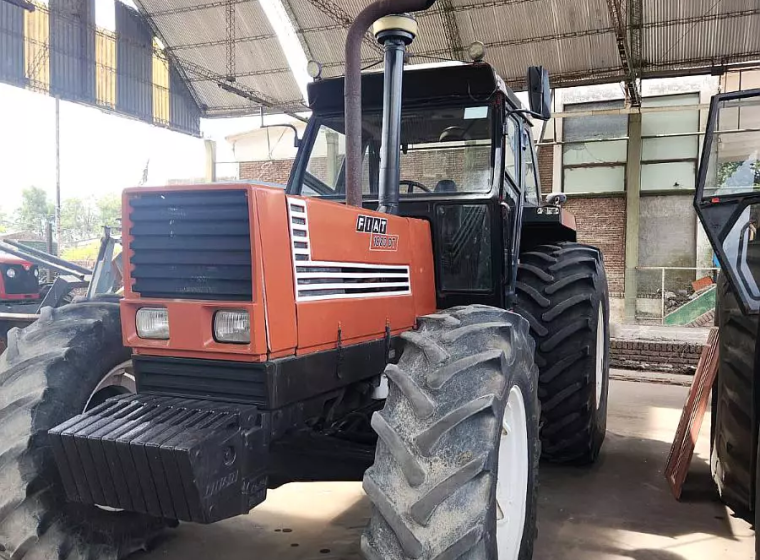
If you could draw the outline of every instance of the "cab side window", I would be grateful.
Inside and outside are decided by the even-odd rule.
[[[522,147],[523,179],[524,183],[523,188],[526,203],[527,202],[535,205],[539,205],[538,179],[535,158],[535,153],[531,136],[528,130],[523,129],[522,136]]]
[[[514,185],[518,185],[517,165],[519,154],[519,129],[515,120],[511,117],[506,117],[505,135],[504,144],[504,150],[505,170],[508,178],[511,179]]]

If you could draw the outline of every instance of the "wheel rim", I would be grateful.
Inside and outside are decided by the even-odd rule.
[[[112,369],[104,376],[90,395],[83,410],[86,411],[104,402],[107,398],[119,395],[119,394],[136,393],[136,383],[131,359],[118,365]]]
[[[596,402],[596,409],[598,410],[601,404],[604,379],[603,371],[606,345],[605,344],[605,333],[603,307],[600,303],[596,331],[595,368]]]
[[[523,396],[519,387],[513,386],[509,393],[502,426],[498,459],[496,497],[496,535],[498,560],[518,560],[526,518],[529,472],[529,456],[526,409]]]

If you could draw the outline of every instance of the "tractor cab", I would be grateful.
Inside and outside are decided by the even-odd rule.
[[[487,63],[404,70],[401,110],[397,214],[429,221],[433,237],[438,307],[443,308],[474,302],[504,307],[512,289],[522,229],[530,228],[537,230],[553,229],[551,239],[575,240],[571,217],[556,206],[537,212],[542,200],[531,124],[518,98]],[[306,129],[288,186],[288,193],[342,202],[346,197],[346,145],[344,107],[345,81],[343,77],[312,82],[308,89],[312,117]],[[384,91],[383,73],[369,73],[362,75],[362,149],[361,183],[362,207],[373,210],[380,208]],[[540,235],[524,236],[540,244]]]
[[[760,221],[760,89],[716,95],[712,100],[699,174],[698,185],[695,197],[695,208],[713,247],[722,269],[727,275],[745,312],[755,314],[760,313],[760,237],[757,232]]]

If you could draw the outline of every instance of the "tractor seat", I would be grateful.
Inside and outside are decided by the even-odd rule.
[[[451,180],[446,179],[438,181],[434,189],[434,193],[453,193],[457,192],[457,186],[455,182]]]

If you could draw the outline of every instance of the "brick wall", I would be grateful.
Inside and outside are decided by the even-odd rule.
[[[579,241],[598,247],[604,255],[610,293],[610,297],[617,298],[624,297],[625,254],[626,201],[624,197],[616,196],[596,196],[592,197],[570,197],[564,207],[576,216]]]
[[[617,339],[612,339],[610,349],[610,364],[612,368],[617,368],[694,374],[703,346],[699,344],[669,341],[661,342],[636,341]]]
[[[542,194],[545,195],[553,192],[554,158],[554,147],[551,145],[538,147],[538,168],[541,185]]]
[[[433,189],[441,179],[453,180],[461,189],[474,190],[487,189],[490,178],[489,168],[490,156],[490,147],[470,147],[465,150],[461,149],[418,151],[413,151],[401,156],[401,178],[419,181]],[[286,184],[292,169],[293,160],[261,161],[243,162],[239,164],[239,178]],[[310,173],[329,185],[333,183],[327,172],[327,160],[323,157],[310,158],[308,169]],[[365,157],[363,169],[364,192],[368,192],[368,162]]]
[[[273,160],[269,161],[263,161],[241,162],[239,165],[239,175],[240,179],[255,180],[286,185],[292,169],[293,160]]]

